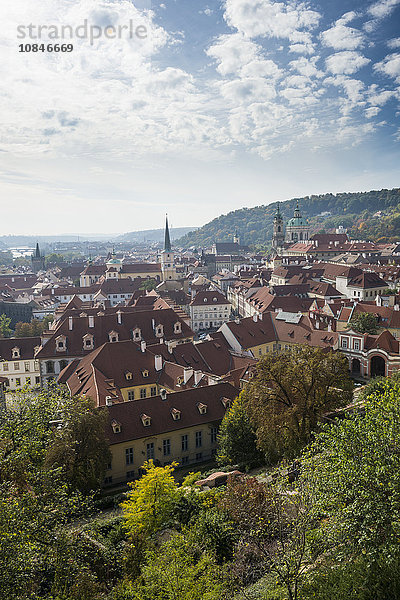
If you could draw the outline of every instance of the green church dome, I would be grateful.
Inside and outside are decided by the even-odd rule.
[[[287,226],[292,227],[307,226],[308,224],[306,220],[301,216],[297,217],[294,217],[289,220],[287,224]]]

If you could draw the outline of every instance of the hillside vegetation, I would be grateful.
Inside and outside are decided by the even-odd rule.
[[[376,241],[397,241],[400,237],[400,187],[389,190],[385,189],[378,191],[316,195],[280,202],[281,212],[286,222],[292,215],[298,199],[303,214],[310,222],[313,233],[334,228],[340,225],[346,227],[351,238],[356,239],[372,239]],[[175,242],[182,247],[207,247],[218,241],[232,240],[235,230],[237,230],[242,244],[250,245],[257,249],[267,249],[270,245],[273,221],[276,210],[276,203],[237,210],[221,216],[208,223],[196,231],[191,232]],[[376,215],[381,210],[382,214]]]

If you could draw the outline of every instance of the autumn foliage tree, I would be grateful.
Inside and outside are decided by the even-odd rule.
[[[258,446],[270,461],[283,457],[293,457],[310,439],[312,433],[326,414],[338,407],[343,406],[351,400],[352,384],[348,372],[348,363],[346,357],[339,353],[308,346],[294,346],[289,350],[276,354],[269,354],[259,362],[255,376],[243,393],[243,400],[256,433]]]

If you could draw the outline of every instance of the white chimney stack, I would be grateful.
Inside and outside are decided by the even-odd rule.
[[[121,311],[118,311],[117,314],[117,320],[118,324],[122,324],[122,315]]]
[[[257,317],[257,313],[254,313],[253,316],[253,321],[256,322],[257,322],[258,318]]]
[[[71,315],[68,320],[69,324],[69,330],[71,331],[73,328],[73,318]]]
[[[155,370],[157,371],[161,371],[162,369],[162,364],[163,360],[161,355],[155,355]]]
[[[92,315],[91,314],[88,318],[88,324],[89,328],[93,328],[95,326],[94,321],[94,316]]]
[[[195,372],[194,370],[194,381],[195,385],[198,385],[202,377],[202,372],[200,370],[196,370]]]
[[[142,340],[141,343],[141,351],[144,353],[146,350],[146,341]]]
[[[193,369],[189,367],[185,367],[184,370],[184,384],[188,384],[187,383],[192,376],[193,374]]]

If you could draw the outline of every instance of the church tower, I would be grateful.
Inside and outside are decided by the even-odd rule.
[[[35,274],[42,270],[45,270],[45,256],[40,253],[39,245],[37,242],[35,251],[33,255],[32,253],[31,259],[32,269]]]
[[[281,216],[279,201],[277,204],[277,210],[274,217],[273,230],[272,242],[272,246],[274,250],[279,251],[283,247],[284,239],[284,227],[282,215]]]
[[[297,199],[296,207],[294,211],[294,216],[288,221],[286,229],[286,242],[291,243],[301,242],[308,241],[309,237],[310,227],[307,221],[301,214],[298,201]]]
[[[160,258],[162,275],[163,281],[176,280],[176,274],[174,262],[174,255],[171,249],[170,233],[169,232],[168,217],[166,216],[165,236],[164,243],[164,249],[161,253]]]

